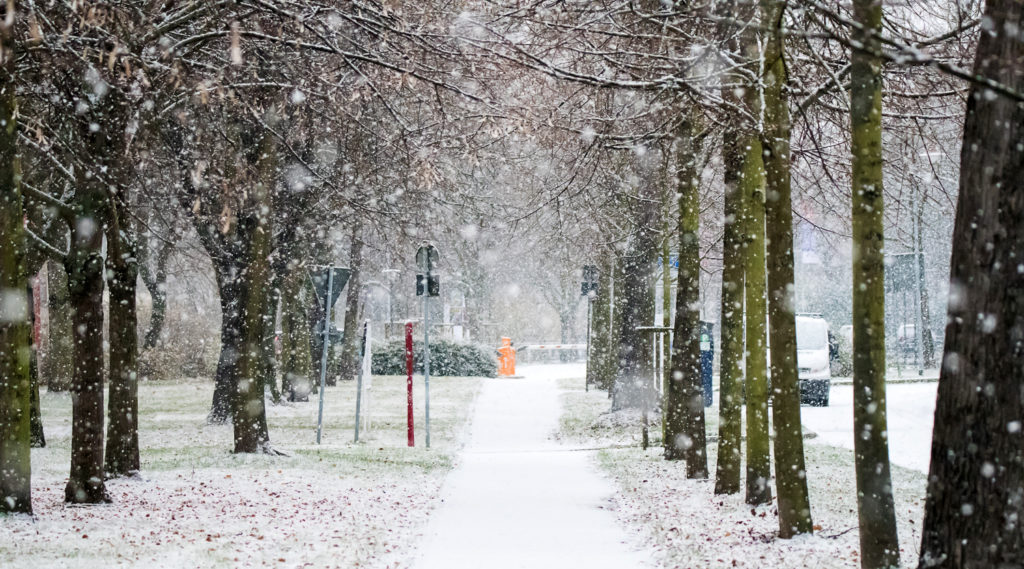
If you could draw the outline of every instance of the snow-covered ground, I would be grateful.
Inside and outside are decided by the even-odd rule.
[[[934,411],[936,399],[937,382],[889,384],[886,389],[887,397],[887,414],[891,461],[895,464],[927,473],[929,467]],[[809,441],[813,444],[824,444],[853,449],[853,391],[850,385],[832,385],[829,407],[801,407],[802,424],[819,436]]]
[[[204,423],[212,386],[207,382],[147,383],[140,390],[143,473],[140,478],[108,482],[114,505],[70,508],[62,503],[70,443],[70,400],[67,394],[42,394],[49,447],[33,451],[35,518],[14,517],[0,524],[0,567],[92,568],[97,567],[414,567],[418,569],[473,567],[769,567],[858,567],[858,541],[852,453],[852,387],[834,385],[829,408],[802,407],[805,425],[818,436],[807,440],[807,464],[816,534],[788,541],[776,539],[777,521],[773,506],[750,509],[739,496],[715,496],[712,481],[686,481],[682,464],[663,461],[659,448],[639,450],[639,416],[609,415],[606,392],[583,392],[583,364],[522,365],[518,379],[432,379],[432,449],[405,447],[404,378],[377,378],[371,407],[374,427],[359,445],[351,444],[354,387],[348,382],[328,391],[324,445],[314,445],[316,403],[268,406],[272,442],[286,457],[230,455],[231,426]],[[889,416],[896,498],[904,567],[915,564],[936,387],[935,383],[889,385]],[[417,442],[423,443],[422,380],[416,379]],[[717,412],[708,409],[709,434],[716,433]],[[661,430],[653,423],[651,437],[657,443]],[[709,445],[712,472],[716,447]]]
[[[405,379],[377,376],[371,406],[374,427],[360,438],[366,442],[352,445],[355,388],[350,381],[328,389],[323,445],[315,445],[316,402],[268,405],[271,442],[288,457],[231,455],[231,425],[207,425],[205,419],[212,392],[212,381],[144,383],[140,388],[142,477],[107,482],[114,504],[71,508],[62,504],[70,449],[70,396],[43,393],[43,413],[49,447],[32,450],[35,518],[17,517],[0,522],[0,568],[176,568],[305,567],[332,568],[404,566],[435,502],[442,482],[451,465],[480,379],[436,377],[431,380],[432,449],[405,447]],[[423,445],[422,379],[416,378],[416,411],[417,443]]]
[[[582,371],[567,369],[560,382],[566,407],[576,416],[562,419],[560,436],[580,444],[607,447],[598,453],[599,466],[615,480],[619,489],[613,505],[624,528],[655,550],[656,567],[748,568],[856,568],[860,566],[853,461],[852,452],[841,446],[847,435],[852,446],[852,418],[846,424],[845,417],[852,417],[848,387],[833,387],[834,406],[825,409],[801,408],[823,425],[828,425],[836,443],[823,436],[806,440],[805,453],[815,534],[788,540],[777,539],[778,523],[775,504],[753,508],[744,503],[743,495],[723,496],[713,494],[714,480],[694,481],[685,479],[685,464],[665,461],[658,446],[645,451],[638,448],[639,424],[635,416],[612,417],[605,392],[583,393]],[[923,473],[899,466],[903,462],[898,460],[892,471],[903,567],[916,567],[926,478]],[[934,400],[934,385],[897,385],[892,409],[902,418],[889,421],[892,429],[903,429],[905,434],[897,439],[913,445],[925,431],[930,441],[930,427],[918,424],[927,411],[914,405],[925,405],[929,387]],[[708,408],[709,435],[716,433],[717,408]],[[709,443],[709,463],[713,478],[717,448]],[[660,434],[652,428],[652,436],[659,445]],[[913,428],[904,428],[904,420]]]
[[[470,441],[460,456],[460,464],[444,484],[442,505],[432,515],[416,569],[528,568],[532,569],[576,567],[622,569],[645,566],[649,556],[627,541],[627,533],[617,523],[610,509],[614,485],[597,473],[592,451],[579,450],[557,443],[551,438],[558,426],[560,408],[556,378],[568,373],[578,373],[580,366],[536,365],[517,369],[523,378],[486,380],[475,410]]]

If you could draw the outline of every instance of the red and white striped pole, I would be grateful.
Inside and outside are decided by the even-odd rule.
[[[413,370],[414,366],[413,353],[413,322],[407,322],[405,326],[406,354],[407,382],[407,394],[408,392],[407,404],[408,446],[412,448],[415,444],[414,431],[413,398]]]

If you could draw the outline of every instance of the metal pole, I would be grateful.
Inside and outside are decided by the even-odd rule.
[[[430,359],[429,332],[429,312],[428,308],[429,290],[429,272],[428,274],[428,285],[424,295],[424,335],[425,339],[424,346],[424,370],[425,392],[425,419],[426,441],[426,448],[430,448],[430,415],[429,410],[430,406],[429,397]]]
[[[326,306],[323,330],[323,346],[321,360],[320,378],[319,401],[317,433],[316,441],[319,445],[321,441],[326,379],[327,362],[330,338],[330,324],[333,290],[334,268],[332,263],[328,270],[328,283],[325,301]]]
[[[921,266],[918,255],[923,255],[923,252],[918,252],[918,233],[920,230],[920,220],[918,219],[917,212],[914,212],[913,219],[914,223],[913,248],[914,254],[912,260],[914,265],[915,287],[915,313],[916,317],[915,330],[916,357],[918,366],[918,375],[923,377],[924,367],[923,338],[923,332],[922,298],[921,289],[923,277],[920,270]],[[916,185],[915,188],[915,194],[913,203],[916,202]]]
[[[365,356],[366,342],[366,324],[364,323],[362,335],[362,339],[359,352],[360,361],[359,366],[359,371],[357,375],[357,384],[356,405],[354,434],[354,442],[359,443],[359,433],[362,395],[363,373],[364,368],[363,361]]]
[[[587,303],[588,308],[587,319],[587,335],[586,356],[585,379],[585,391],[589,392],[590,375],[589,372],[590,368],[591,346],[592,320],[592,305],[593,299],[588,292]]]
[[[414,370],[413,335],[413,324],[411,321],[406,323],[405,328],[406,352],[407,384],[407,430],[408,446],[412,448],[415,444],[414,431],[413,396],[413,374]]]

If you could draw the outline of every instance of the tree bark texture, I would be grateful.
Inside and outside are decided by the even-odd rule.
[[[41,405],[39,389],[39,347],[33,342],[31,349],[29,373],[31,390],[29,410],[30,418],[30,447],[35,448],[44,448],[46,444],[41,415]],[[33,296],[36,294],[32,283],[33,279],[29,279],[29,283],[26,289],[29,300],[29,305],[33,309],[29,311],[30,339],[33,338],[31,330],[35,328],[35,304],[38,299]]]
[[[273,229],[270,193],[276,171],[276,153],[272,136],[267,132],[262,138],[260,156],[258,160],[258,180],[252,191],[252,203],[245,214],[239,216],[239,234],[247,236],[248,252],[246,256],[245,285],[242,294],[242,310],[241,321],[244,325],[241,335],[242,344],[237,365],[237,382],[234,387],[232,413],[234,432],[234,453],[271,452],[265,405],[265,388],[268,375],[266,366],[273,361],[272,354],[266,354],[264,338],[267,331],[265,316],[273,278],[271,262]]]
[[[1024,106],[982,85],[973,84],[968,97],[961,158],[959,195],[954,228],[948,322],[937,400],[920,559],[920,567],[978,568],[987,567],[1007,568],[1024,566],[1024,432],[1021,425],[1024,418],[1024,272],[1021,268],[1024,248]],[[1017,0],[991,0],[986,3],[984,22],[974,66],[974,76],[998,82],[1018,93],[1024,92],[1024,43],[1018,30],[1024,29],[1024,4]]]
[[[699,243],[699,191],[696,164],[698,150],[693,140],[693,122],[687,117],[682,123],[677,134],[677,184],[679,199],[679,217],[677,230],[680,240],[674,337],[671,362],[671,376],[668,384],[665,425],[664,455],[667,460],[685,459],[687,477],[703,479],[708,477],[700,343],[701,334],[699,284],[700,260]]]
[[[123,193],[111,198],[110,222],[107,227],[107,264],[109,277],[109,394],[105,469],[108,476],[124,476],[138,472],[140,465],[138,434],[138,328],[136,306],[138,271],[138,246],[127,205],[123,200],[127,198]]]
[[[740,182],[743,203],[745,295],[745,324],[746,346],[745,350],[746,464],[745,480],[746,502],[753,505],[766,504],[772,502],[769,409],[767,310],[767,290],[765,228],[765,179],[762,144],[755,135],[747,139]]]
[[[651,351],[652,343],[652,334],[636,328],[654,325],[655,304],[654,295],[655,264],[658,252],[658,238],[660,203],[657,186],[642,183],[633,205],[633,227],[625,253],[622,257],[621,279],[616,280],[616,296],[620,301],[615,308],[620,309],[618,353],[618,366],[613,395],[613,410],[620,410],[628,408],[654,410],[657,393],[653,375],[654,371]]]
[[[31,333],[29,316],[32,308],[27,292],[26,249],[23,225],[23,205],[19,186],[20,170],[17,142],[17,108],[11,71],[13,57],[7,37],[3,37],[2,56],[7,62],[0,76],[0,143],[0,512],[32,513],[31,492],[30,409],[31,388],[30,381]]]
[[[882,60],[876,54],[881,53],[882,9],[881,0],[853,0],[853,16],[863,29],[853,31],[853,40],[864,46],[865,50],[853,50],[851,68],[852,234],[852,284],[854,441],[861,561],[862,569],[899,567],[899,550],[889,458],[886,397],[883,183],[882,154]]]
[[[723,261],[720,328],[720,357],[719,437],[715,494],[734,494],[739,492],[741,484],[742,455],[741,451],[743,374],[742,366],[744,345],[743,311],[744,280],[742,192],[739,184],[744,153],[736,140],[737,129],[729,129],[724,133],[722,152],[725,166],[724,179],[725,184],[723,214]]]
[[[764,51],[764,114],[765,126],[762,139],[766,179],[766,241],[770,348],[776,484],[779,510],[780,537],[787,538],[813,531],[807,486],[800,415],[800,397],[797,371],[796,342],[792,202],[790,174],[790,131],[784,39],[782,26],[786,4],[786,0],[762,0],[763,29],[768,30]]]
[[[104,264],[102,253],[104,194],[95,181],[83,174],[79,181],[79,193],[76,197],[77,220],[72,229],[71,249],[66,263],[69,285],[69,297],[74,310],[73,318],[74,342],[74,370],[72,386],[72,440],[70,477],[65,490],[65,501],[73,503],[99,503],[111,501],[104,486],[104,398],[103,297],[104,283],[103,276]]]

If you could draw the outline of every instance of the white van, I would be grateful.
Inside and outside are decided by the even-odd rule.
[[[828,323],[818,315],[796,315],[797,363],[801,397],[801,402],[816,406],[828,406],[831,379]]]

